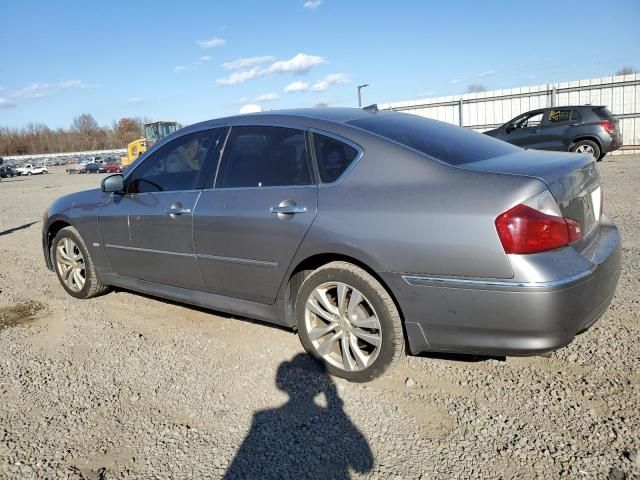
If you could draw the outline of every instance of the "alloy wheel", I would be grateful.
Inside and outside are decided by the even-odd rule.
[[[595,156],[595,152],[593,147],[592,146],[587,144],[582,144],[584,145],[579,145],[576,149],[577,154],[578,153],[584,153],[592,155],[590,156]]]
[[[360,291],[343,282],[328,282],[320,285],[313,290],[306,302],[304,325],[308,336],[314,349],[327,363],[345,371],[357,371],[365,369],[373,363],[379,355],[382,344],[382,330],[379,318],[371,303]]]
[[[56,263],[59,275],[62,280],[69,289],[74,292],[79,292],[84,288],[86,281],[85,261],[81,251],[76,243],[71,239],[67,237],[63,237],[58,242],[56,246]]]

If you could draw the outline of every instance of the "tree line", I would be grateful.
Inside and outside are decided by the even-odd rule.
[[[91,114],[85,113],[75,118],[68,129],[61,128],[53,129],[42,123],[30,123],[21,128],[10,128],[0,126],[0,156],[57,153],[121,148],[125,148],[130,142],[143,136],[143,123],[149,119],[124,117],[117,121],[113,121],[111,126],[100,126]]]

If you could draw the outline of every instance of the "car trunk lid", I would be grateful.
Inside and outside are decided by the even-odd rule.
[[[581,222],[584,237],[600,222],[602,194],[599,181],[599,175],[594,159],[588,155],[550,152],[521,150],[515,153],[459,166],[463,169],[513,175],[519,175],[537,178],[543,181],[556,199],[563,216]]]

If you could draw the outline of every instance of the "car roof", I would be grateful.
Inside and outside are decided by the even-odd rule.
[[[338,108],[325,107],[321,108],[308,108],[276,110],[231,116],[206,121],[191,125],[182,130],[185,133],[201,129],[203,127],[213,127],[226,125],[236,123],[246,124],[252,121],[263,121],[267,119],[282,120],[292,120],[296,119],[315,120],[322,122],[326,122],[340,124],[345,124],[349,122],[374,116],[401,115],[400,113],[389,111],[377,111],[365,110],[357,108]]]

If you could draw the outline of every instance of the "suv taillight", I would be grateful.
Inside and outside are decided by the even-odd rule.
[[[582,238],[582,228],[580,223],[573,219],[563,217],[555,200],[548,190],[503,213],[496,218],[495,223],[498,235],[506,253],[511,254],[529,254],[543,252],[565,246]]]
[[[597,123],[601,126],[602,126],[607,133],[612,134],[614,131],[614,127],[615,129],[613,122],[609,120],[605,120]]]

